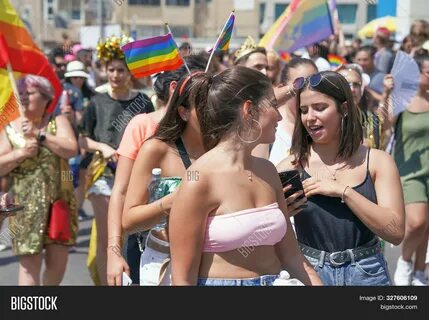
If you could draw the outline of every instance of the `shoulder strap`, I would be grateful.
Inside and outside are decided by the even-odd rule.
[[[179,137],[175,142],[175,144],[179,152],[179,154],[186,169],[187,169],[191,166],[191,162],[185,147],[183,142],[181,138]]]
[[[369,171],[369,160],[371,148],[368,148],[367,157],[367,171]]]

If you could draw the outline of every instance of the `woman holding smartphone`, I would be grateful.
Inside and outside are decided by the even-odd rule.
[[[297,115],[292,142],[291,156],[282,161],[277,167],[278,171],[293,169],[303,170],[303,182],[304,192],[308,200],[306,209],[297,209],[295,199],[300,195],[296,193],[287,199],[289,211],[295,214],[295,227],[300,248],[317,272],[325,285],[391,285],[386,262],[381,252],[377,236],[397,246],[402,240],[404,235],[404,203],[398,170],[392,158],[385,152],[362,146],[363,134],[358,111],[347,80],[336,72],[326,71],[304,78],[296,78],[294,87],[298,89],[296,110]]]

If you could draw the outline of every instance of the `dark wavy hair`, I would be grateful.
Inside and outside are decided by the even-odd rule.
[[[190,97],[190,89],[195,80],[198,75],[194,75],[188,79],[189,75],[185,66],[183,66],[178,69],[169,73],[164,80],[161,78],[162,83],[158,83],[159,87],[155,87],[155,91],[161,93],[162,98],[168,102],[166,113],[160,122],[158,127],[153,137],[169,144],[174,143],[183,133],[188,123],[182,119],[179,114],[178,109],[181,106],[189,110],[195,105],[194,97]],[[207,64],[208,60],[204,57],[200,55],[191,55],[184,58],[191,72],[203,72]],[[170,100],[169,99],[169,85],[171,81],[178,81],[177,86]]]
[[[312,67],[317,71],[318,70],[316,64],[312,61],[314,60],[298,57],[291,59],[283,68],[281,72],[280,78],[280,82],[283,83],[287,83],[290,79],[289,80],[290,74],[290,70],[302,65],[308,65]]]
[[[313,141],[311,137],[308,133],[301,120],[300,95],[306,90],[311,90],[319,92],[328,96],[335,100],[338,113],[342,116],[343,125],[339,145],[339,150],[336,157],[342,159],[347,159],[353,156],[363,141],[363,129],[360,120],[360,112],[358,107],[354,103],[352,93],[349,85],[346,79],[339,73],[331,71],[325,71],[320,73],[322,79],[320,83],[314,87],[307,85],[302,88],[298,93],[296,99],[296,111],[297,115],[295,119],[295,126],[292,139],[291,153],[294,157],[293,163],[302,162],[307,162],[311,145]],[[347,114],[344,110],[343,105],[346,101],[348,108]]]
[[[246,100],[252,101],[252,105],[249,111],[251,115],[252,119],[257,119],[262,108],[266,106],[264,103],[268,98],[269,90],[273,90],[270,80],[260,72],[252,69],[240,66],[236,66],[225,70],[215,76],[203,74],[195,78],[194,83],[190,90],[191,97],[195,104],[204,146],[207,151],[216,146],[221,140],[234,132],[239,132],[245,128],[249,128],[253,123],[246,123],[242,118],[241,107]]]

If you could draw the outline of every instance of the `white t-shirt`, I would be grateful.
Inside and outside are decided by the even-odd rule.
[[[270,161],[276,166],[284,159],[288,156],[289,156],[289,151],[291,147],[292,139],[292,137],[279,125],[277,128],[275,141],[273,144],[269,157],[269,161]]]

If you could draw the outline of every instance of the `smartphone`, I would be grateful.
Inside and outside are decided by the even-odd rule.
[[[294,169],[292,170],[287,170],[279,173],[279,176],[283,187],[284,187],[289,184],[292,184],[292,188],[288,191],[284,193],[285,198],[286,198],[297,192],[301,190],[303,191],[303,186],[301,181],[300,172],[299,170]],[[304,193],[298,199],[305,197]]]
[[[132,280],[124,271],[122,274],[122,286],[131,286],[132,284]]]
[[[5,216],[12,216],[16,215],[17,212],[23,210],[24,208],[24,206],[20,205],[12,205],[5,207],[1,207],[0,210],[0,214],[4,215]]]

